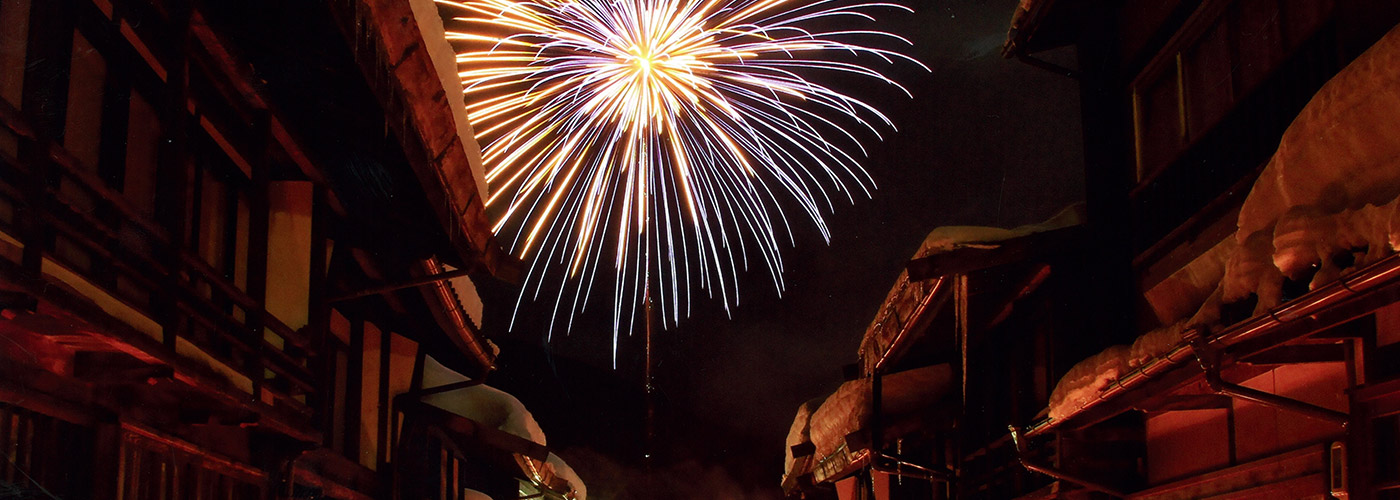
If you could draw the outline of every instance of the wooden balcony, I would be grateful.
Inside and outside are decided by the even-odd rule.
[[[128,199],[84,168],[63,146],[37,133],[35,126],[8,104],[0,100],[0,133],[14,136],[19,157],[0,152],[0,206],[7,208],[0,218],[0,283],[13,300],[5,305],[4,331],[28,344],[43,347],[45,366],[66,375],[103,371],[111,365],[169,366],[175,379],[263,417],[261,422],[301,439],[314,440],[314,432],[305,426],[313,411],[306,398],[316,393],[307,360],[313,355],[306,335],[285,325],[246,290],[256,287],[238,286],[229,272],[220,272],[193,251],[174,242],[164,227],[132,206]]]

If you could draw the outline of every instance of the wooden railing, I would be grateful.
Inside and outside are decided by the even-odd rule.
[[[172,242],[167,230],[133,207],[124,196],[81,167],[79,162],[59,144],[35,133],[35,127],[8,103],[0,100],[0,133],[13,134],[19,145],[19,158],[0,152],[0,199],[15,208],[13,221],[0,221],[0,229],[19,241],[25,249],[18,265],[32,278],[44,277],[47,260],[66,268],[111,297],[100,300],[116,300],[161,326],[158,338],[171,352],[181,352],[181,339],[246,378],[254,398],[310,416],[312,407],[300,396],[316,394],[308,362],[312,354],[306,336],[283,323],[223,274],[189,251]],[[264,329],[283,341],[271,342]]]

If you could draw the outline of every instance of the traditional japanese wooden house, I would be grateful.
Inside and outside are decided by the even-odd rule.
[[[1400,498],[1400,385],[1395,346],[1400,343],[1400,256],[1394,255],[1400,242],[1400,6],[1392,2],[1243,0],[1142,2],[1026,1],[1014,13],[1003,55],[1079,81],[1085,151],[1086,217],[1071,241],[1030,242],[1026,252],[999,240],[949,253],[916,256],[900,281],[933,297],[951,281],[948,318],[919,326],[924,300],[893,307],[900,321],[928,331],[916,337],[868,335],[861,349],[898,360],[901,352],[943,352],[909,365],[951,364],[953,385],[920,425],[891,435],[869,430],[898,417],[879,401],[881,371],[862,362],[870,391],[865,419],[843,443],[867,452],[850,459],[819,457],[814,411],[794,424],[792,463],[785,484],[791,496],[867,498]],[[1043,266],[1047,277],[1025,281],[1012,274],[990,283],[1022,292],[978,295],[978,275]],[[895,486],[912,471],[933,490]]]
[[[480,384],[493,367],[496,350],[480,331],[483,305],[476,284],[514,278],[516,262],[495,243],[483,211],[484,184],[477,146],[461,105],[461,89],[436,9],[430,0],[320,2],[140,0],[0,0],[0,411],[0,497],[77,499],[276,498],[513,498],[526,493],[552,498],[582,498],[582,483],[519,421],[531,421],[515,399]]]

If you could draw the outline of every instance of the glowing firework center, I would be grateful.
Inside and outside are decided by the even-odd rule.
[[[811,21],[848,18],[865,24],[873,19],[867,12],[878,8],[907,9],[893,4],[834,5],[828,2],[629,0],[540,1],[478,0],[463,2],[440,1],[454,17],[447,37],[456,44],[469,117],[476,129],[492,190],[486,204],[497,218],[492,229],[510,241],[511,251],[529,263],[522,300],[551,290],[555,310],[570,318],[586,306],[600,267],[612,267],[614,330],[630,329],[638,305],[648,300],[658,305],[664,324],[673,324],[690,311],[690,291],[699,289],[729,306],[738,302],[737,275],[754,260],[767,269],[779,293],[784,287],[779,239],[794,242],[783,206],[795,206],[828,238],[823,215],[834,209],[832,193],[853,203],[855,191],[867,196],[874,183],[849,149],[863,155],[858,139],[838,122],[854,123],[878,136],[877,124],[893,127],[884,114],[862,101],[805,78],[803,74],[842,73],[866,77],[898,87],[895,82],[861,63],[917,62],[896,52],[841,41],[858,37],[904,40],[888,33],[856,30],[822,31],[802,28]]]

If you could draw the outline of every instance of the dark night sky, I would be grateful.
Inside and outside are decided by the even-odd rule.
[[[921,0],[914,14],[889,12],[880,18],[879,28],[909,37],[915,44],[907,51],[932,68],[928,73],[906,64],[891,73],[914,93],[913,101],[895,93],[875,94],[874,102],[892,116],[900,131],[866,144],[872,155],[865,164],[879,186],[872,198],[839,207],[828,219],[834,235],[825,246],[816,231],[798,224],[798,246],[786,250],[788,292],[780,299],[759,272],[740,288],[744,298],[730,320],[717,303],[702,303],[692,318],[658,336],[656,377],[659,394],[657,453],[669,474],[720,488],[694,498],[733,497],[722,479],[699,479],[727,475],[758,499],[777,496],[784,436],[801,402],[830,393],[841,381],[841,366],[855,361],[860,338],[903,265],[931,229],[941,225],[1018,225],[1042,220],[1083,197],[1077,85],[1071,80],[999,56],[1016,0]],[[610,319],[606,311],[590,312],[569,336],[555,336],[548,348],[549,369],[541,369],[540,360],[510,349],[529,351],[542,334],[530,325],[504,332],[514,296],[494,296],[485,326],[507,350],[498,384],[520,394],[564,453],[581,470],[593,493],[606,492],[629,457],[606,458],[582,447],[616,455],[627,449],[604,441],[639,437],[617,429],[635,423],[642,354],[640,336],[624,339],[617,372],[611,370]],[[1072,64],[1071,54],[1048,54],[1062,63]],[[528,307],[525,314],[548,314]]]
[[[910,38],[915,44],[906,50],[932,69],[929,73],[907,63],[887,72],[915,95],[911,100],[891,89],[864,84],[846,89],[885,110],[899,128],[882,142],[864,142],[871,155],[864,164],[879,186],[871,198],[840,206],[827,219],[834,236],[827,246],[811,225],[795,224],[797,247],[785,249],[787,292],[779,299],[762,271],[750,273],[740,285],[744,299],[729,319],[718,302],[699,301],[694,316],[656,338],[657,428],[655,478],[663,482],[685,482],[688,487],[667,493],[668,499],[777,498],[784,439],[796,410],[803,401],[829,394],[841,381],[841,366],[855,362],[859,340],[903,265],[929,231],[940,225],[1014,226],[1044,219],[1083,196],[1077,86],[1072,80],[1002,58],[999,50],[1018,0],[897,0],[914,3],[915,13],[886,12],[874,27]],[[506,284],[482,282],[480,288],[489,307],[482,325],[503,349],[499,370],[488,382],[515,394],[533,411],[556,449],[580,471],[595,499],[657,498],[656,493],[618,494],[639,476],[642,434],[642,337],[624,338],[617,371],[611,368],[611,313],[597,308],[580,317],[573,332],[540,346],[550,304],[527,306],[521,313],[534,320],[505,331],[517,293]],[[345,132],[346,125],[358,111],[354,104],[373,100],[364,88],[336,99],[313,93],[336,87],[325,80],[357,72],[347,54],[335,53],[333,26],[305,26],[307,2],[212,2],[256,59],[254,63],[286,108],[310,123],[340,123],[314,138],[323,150],[363,150],[361,135],[381,133],[377,125],[359,135]],[[358,192],[362,179],[351,178],[353,206],[365,206],[376,197]],[[362,172],[366,165],[334,163],[338,171]],[[1072,67],[1072,54],[1046,54],[1048,58]],[[277,50],[287,46],[303,47],[302,52]],[[279,17],[261,12],[276,6]]]

